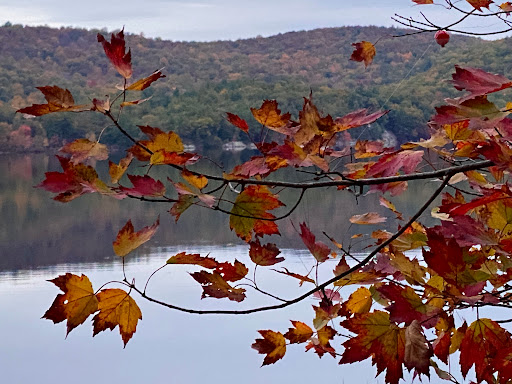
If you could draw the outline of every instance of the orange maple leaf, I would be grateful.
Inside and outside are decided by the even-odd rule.
[[[252,344],[252,348],[256,350],[261,354],[266,354],[262,366],[272,364],[284,357],[286,350],[286,341],[284,336],[280,332],[276,332],[269,330],[261,330],[257,332],[259,332],[264,339],[256,339],[255,343]]]
[[[352,318],[342,322],[341,325],[350,331],[358,335],[343,344],[345,348],[340,364],[352,363],[357,361],[361,361],[370,357],[377,368],[377,375],[387,369],[385,380],[388,384],[398,384],[399,380],[403,377],[403,365],[405,354],[405,328],[400,328],[395,324],[390,322],[388,313],[381,311],[356,315]]]
[[[119,331],[125,346],[135,332],[138,321],[142,319],[142,314],[138,306],[128,293],[120,289],[105,289],[97,294],[99,312],[93,317],[93,336],[107,329],[113,330],[117,326],[119,326]]]
[[[68,273],[66,275],[62,275],[50,281],[60,288],[65,293],[57,295],[51,307],[46,312],[42,317],[58,323],[67,319],[67,334],[76,327],[81,324],[92,314],[98,310],[98,300],[93,290],[91,282],[86,275],[79,276]]]
[[[277,225],[272,219],[276,217],[268,212],[283,205],[276,195],[272,194],[266,186],[253,185],[246,188],[237,196],[232,208],[230,218],[230,228],[235,231],[238,236],[247,242],[251,240],[253,234],[256,236],[276,234],[279,233]]]
[[[309,326],[302,322],[298,321],[293,321],[292,319],[293,328],[289,328],[288,332],[283,336],[287,339],[292,343],[303,343],[309,340],[313,335],[313,330]]]
[[[276,100],[265,100],[260,108],[251,108],[251,111],[255,119],[261,124],[271,129],[284,133],[287,131],[285,129],[283,132],[283,128],[287,125],[291,117],[290,113],[281,114],[281,110],[278,109],[278,104]]]
[[[367,41],[363,41],[351,44],[356,48],[349,59],[360,62],[364,62],[366,67],[371,64],[376,53],[375,46],[371,43]]]
[[[113,248],[116,255],[123,257],[129,253],[137,248],[144,243],[150,240],[155,233],[158,228],[159,224],[159,219],[151,226],[143,227],[140,231],[136,232],[130,219],[125,225],[118,233],[116,239],[113,244]]]

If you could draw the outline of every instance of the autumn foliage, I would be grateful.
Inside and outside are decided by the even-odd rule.
[[[419,377],[435,375],[456,383],[453,360],[458,360],[463,378],[473,372],[476,382],[505,383],[512,381],[512,337],[506,326],[509,320],[480,317],[486,307],[510,307],[512,270],[512,191],[509,178],[512,167],[512,122],[509,105],[495,105],[487,96],[512,87],[511,79],[468,66],[456,66],[450,82],[462,94],[438,106],[431,122],[431,138],[404,144],[399,148],[387,148],[379,141],[357,141],[353,147],[336,145],[339,133],[372,123],[388,112],[360,109],[338,118],[324,113],[314,104],[314,93],[304,97],[302,109],[296,117],[281,110],[276,100],[266,100],[250,110],[255,120],[248,121],[227,111],[225,119],[250,137],[260,154],[229,170],[214,174],[199,173],[194,166],[202,160],[201,154],[187,152],[178,135],[153,126],[138,126],[146,138],[138,141],[124,130],[114,111],[145,101],[130,96],[164,77],[160,70],[130,83],[132,72],[131,54],[120,31],[109,39],[97,35],[107,57],[123,79],[123,89],[116,97],[76,105],[70,92],[57,86],[39,87],[47,102],[22,108],[17,112],[35,116],[59,112],[92,111],[106,116],[133,144],[119,163],[109,162],[110,181],[101,179],[89,160],[105,161],[110,157],[107,146],[81,138],[61,148],[61,172],[49,172],[38,186],[54,194],[54,199],[65,203],[90,192],[109,198],[164,202],[166,219],[179,220],[192,205],[229,215],[229,227],[247,246],[250,265],[235,261],[219,261],[209,255],[179,253],[170,257],[162,268],[185,264],[197,269],[189,275],[202,289],[201,298],[227,299],[236,303],[246,300],[250,289],[276,298],[275,305],[238,310],[205,310],[184,308],[160,301],[145,292],[154,272],[142,287],[127,278],[106,284],[119,286],[95,291],[87,276],[65,274],[50,281],[62,290],[43,317],[57,323],[66,321],[68,333],[92,316],[93,334],[118,327],[124,346],[132,338],[142,314],[132,295],[172,309],[191,313],[232,315],[284,308],[312,296],[317,299],[309,321],[293,320],[280,331],[262,330],[252,346],[263,358],[263,365],[273,364],[284,357],[288,348],[301,347],[320,356],[329,355],[343,365],[369,359],[388,384],[397,384],[407,371]],[[356,255],[334,237],[312,232],[307,223],[294,223],[298,236],[315,260],[310,273],[305,275],[278,266],[284,259],[279,248],[266,237],[280,234],[279,223],[293,212],[309,190],[334,186],[341,193],[375,193],[388,216],[368,211],[345,219],[355,226],[376,226],[393,220],[394,231],[375,229],[363,254]],[[152,224],[137,230],[129,220],[113,240],[113,252],[123,260],[138,247],[152,238],[164,218],[157,217]],[[419,201],[416,214],[404,218],[390,199],[407,190],[409,180],[435,180],[438,186],[426,201]],[[297,298],[286,300],[275,297],[257,286],[257,269],[274,267],[276,278],[295,279],[298,287]],[[373,43],[357,42],[351,59],[370,65],[376,52]],[[296,169],[311,177],[300,181],[271,178],[282,168]],[[285,207],[278,193],[287,188],[299,191],[296,203]],[[179,176],[158,180],[151,175],[155,166],[177,170]],[[439,220],[436,226],[426,227],[418,219],[426,211]],[[135,163],[147,165],[147,173],[141,176],[129,173]],[[330,279],[319,281],[318,269],[333,269]],[[468,2],[478,11],[492,2]],[[272,132],[272,140],[265,140],[264,131]],[[231,188],[236,193],[234,198],[225,197]],[[442,197],[436,209],[432,206],[437,197]]]

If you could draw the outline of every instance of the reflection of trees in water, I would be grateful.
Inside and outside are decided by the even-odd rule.
[[[47,192],[34,188],[44,177],[46,171],[60,171],[57,160],[53,156],[39,155],[7,156],[0,157],[0,171],[3,176],[0,180],[0,229],[0,270],[14,270],[61,263],[90,262],[101,262],[114,259],[112,243],[119,229],[131,218],[136,228],[151,224],[160,213],[161,226],[153,240],[138,252],[142,252],[152,246],[165,246],[199,244],[218,244],[241,243],[229,229],[229,216],[194,206],[184,213],[177,224],[168,212],[170,206],[160,204],[142,203],[128,199],[120,201],[111,198],[93,195],[86,195],[66,204],[55,202]],[[346,246],[353,243],[355,252],[370,244],[369,234],[376,226],[350,225],[349,217],[362,211],[376,211],[389,218],[386,224],[390,230],[396,229],[398,223],[391,212],[380,206],[377,195],[371,194],[357,197],[349,191],[339,191],[332,189],[311,190],[306,193],[301,205],[290,217],[284,220],[280,227],[282,236],[274,236],[263,240],[278,243],[280,247],[303,248],[302,243],[295,229],[302,222],[307,222],[313,232],[324,242],[330,242],[322,234],[323,230]],[[430,192],[436,185],[429,186],[420,181],[410,184],[409,192],[394,202],[407,220],[408,211],[412,213],[417,202],[429,196]],[[226,154],[220,152],[212,155],[212,160],[230,169],[230,164],[247,160],[251,153]],[[289,208],[298,198],[298,191],[283,191],[280,195]],[[150,173],[164,181],[169,168],[162,167]],[[100,171],[104,179],[108,180],[106,163]],[[203,165],[211,171],[215,168],[213,162],[207,161]],[[224,196],[234,201],[235,195],[230,191]],[[350,239],[354,235],[360,233],[365,234],[362,238]],[[292,178],[309,176],[292,174]],[[288,208],[284,206],[280,213],[285,213]],[[172,193],[172,187],[167,183],[168,191]],[[139,173],[145,173],[147,169],[141,168]]]

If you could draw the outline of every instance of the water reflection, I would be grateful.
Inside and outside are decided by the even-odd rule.
[[[157,215],[161,216],[161,227],[152,242],[138,252],[139,256],[147,253],[150,246],[241,244],[240,240],[229,230],[228,217],[217,212],[193,207],[183,214],[177,225],[168,211],[170,207],[157,204],[143,203],[127,199],[120,201],[96,195],[86,195],[66,204],[53,201],[50,193],[33,187],[43,180],[45,172],[61,170],[54,156],[38,155],[0,156],[0,171],[3,176],[0,180],[0,219],[2,223],[0,233],[0,271],[14,271],[64,263],[107,262],[114,260],[112,243],[119,229],[131,218],[136,228],[153,223]],[[380,206],[376,195],[354,197],[350,192],[331,189],[325,190],[312,190],[307,192],[299,209],[280,224],[281,236],[275,236],[270,240],[283,247],[292,248],[304,247],[297,234],[298,223],[305,221],[318,236],[324,231],[346,245],[355,245],[355,250],[360,250],[369,244],[368,232],[376,228],[369,226],[353,226],[348,220],[352,215],[374,210],[389,217],[387,227],[393,231],[399,224],[387,210]],[[430,183],[417,182],[410,185],[410,192],[396,201],[397,208],[405,213],[404,218],[413,213],[420,199],[426,198],[437,185]],[[235,161],[242,161],[250,155],[221,153],[218,158],[204,164],[210,173],[218,170],[214,163],[226,164],[228,169]],[[298,191],[282,191],[281,198],[290,207],[298,197]],[[160,168],[157,173],[163,180],[168,169]],[[105,175],[107,164],[99,164],[100,172]],[[360,232],[366,234],[364,238],[350,239]],[[284,206],[278,214],[284,213],[288,208]]]

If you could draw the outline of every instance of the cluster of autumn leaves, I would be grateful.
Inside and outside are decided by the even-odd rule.
[[[178,134],[147,125],[139,128],[148,139],[136,140],[120,163],[109,162],[110,182],[102,181],[88,159],[108,160],[108,149],[103,144],[80,139],[64,146],[60,160],[63,172],[48,172],[39,187],[56,194],[54,199],[65,203],[87,193],[98,193],[118,199],[127,198],[168,202],[175,221],[192,205],[218,210],[230,215],[229,227],[248,245],[252,268],[272,266],[284,260],[275,244],[263,242],[263,237],[279,234],[278,217],[271,212],[284,206],[272,186],[297,188],[303,191],[315,187],[315,182],[293,184],[268,181],[267,177],[278,169],[314,167],[320,181],[342,190],[351,186],[382,194],[398,195],[407,188],[407,177],[417,175],[426,152],[438,154],[452,170],[469,164],[473,167],[444,173],[454,185],[464,180],[466,186],[444,195],[441,206],[431,213],[441,220],[441,225],[426,228],[414,220],[406,224],[392,202],[381,196],[379,201],[400,223],[400,236],[382,229],[371,233],[376,253],[368,262],[354,263],[350,254],[333,238],[331,246],[319,241],[305,223],[300,224],[300,237],[319,267],[342,254],[333,272],[333,283],[326,288],[313,276],[300,274],[284,269],[275,271],[297,280],[301,286],[308,286],[320,302],[313,306],[315,316],[311,325],[295,320],[286,333],[263,329],[252,347],[264,355],[263,366],[280,360],[292,344],[302,344],[319,355],[341,356],[341,365],[371,358],[379,373],[385,372],[386,383],[397,384],[406,369],[428,377],[432,368],[441,379],[454,380],[453,375],[438,366],[447,363],[450,355],[460,350],[460,368],[464,378],[474,366],[477,382],[506,383],[512,380],[512,335],[496,321],[478,316],[468,324],[455,316],[456,311],[470,308],[509,304],[512,272],[512,192],[508,180],[512,162],[512,119],[508,118],[510,106],[500,108],[486,98],[488,94],[512,87],[512,82],[504,77],[473,68],[457,67],[451,83],[466,94],[439,107],[431,123],[432,135],[428,140],[405,144],[399,149],[385,148],[382,142],[359,140],[353,148],[335,146],[337,133],[371,123],[384,115],[386,111],[369,112],[363,109],[338,118],[322,114],[314,104],[312,95],[306,98],[296,121],[289,113],[281,113],[276,100],[266,100],[251,112],[259,127],[274,132],[274,141],[257,141],[247,121],[227,112],[228,121],[246,133],[255,144],[260,154],[220,175],[206,175],[194,170],[193,165],[201,159],[201,155],[186,152]],[[96,293],[87,277],[67,274],[51,280],[61,291],[44,317],[55,322],[67,321],[67,333],[93,315],[93,334],[118,327],[125,346],[135,331],[141,312],[131,295],[135,291],[147,298],[132,282],[124,281],[127,290],[106,288]],[[37,116],[57,112],[92,110],[104,114],[126,135],[111,111],[113,107],[123,108],[145,100],[122,101],[130,91],[141,91],[164,76],[158,71],[129,85],[132,74],[131,57],[121,30],[108,41],[102,35],[97,36],[107,56],[124,80],[123,97],[103,100],[94,99],[90,105],[76,105],[69,91],[53,86],[39,87],[47,102],[24,108],[17,112]],[[209,256],[181,253],[168,258],[166,265],[186,264],[200,268],[192,277],[203,289],[202,296],[239,302],[245,299],[246,289],[233,284],[247,278],[250,268],[238,261],[220,262]],[[117,256],[124,257],[152,238],[159,225],[158,218],[154,224],[136,231],[130,220],[119,232],[112,246]],[[154,166],[167,166],[179,170],[179,176],[165,181],[175,192],[168,192],[165,183],[148,175]],[[348,218],[354,224],[378,224],[387,220],[373,211]],[[151,166],[145,175],[124,175],[134,161]],[[242,187],[233,202],[221,197],[230,184]],[[359,286],[345,300],[340,294],[345,286]],[[353,335],[340,344],[340,327]],[[332,159],[343,159],[343,169],[333,167]],[[371,48],[356,45],[356,51]],[[471,194],[465,193],[464,188],[472,188]]]

